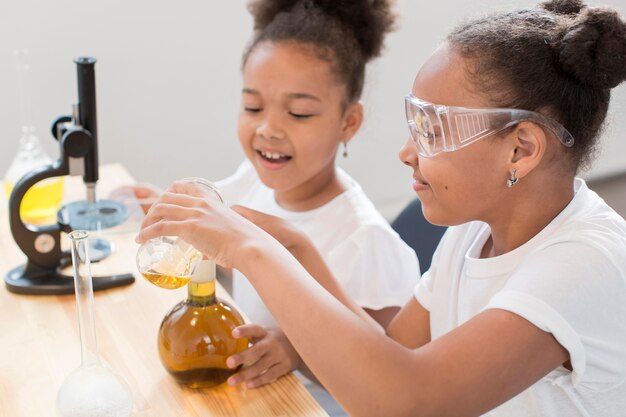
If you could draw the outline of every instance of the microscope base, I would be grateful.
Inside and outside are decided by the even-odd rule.
[[[31,263],[27,263],[10,270],[4,278],[7,289],[11,292],[18,294],[41,295],[51,295],[74,294],[74,280],[73,276],[66,275],[61,273],[58,268],[43,268]],[[122,274],[110,276],[93,277],[93,289],[94,291],[107,289],[132,284],[135,280],[133,274]]]

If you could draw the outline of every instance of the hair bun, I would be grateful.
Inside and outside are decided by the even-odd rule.
[[[614,10],[603,8],[586,8],[564,31],[560,40],[555,46],[558,53],[559,62],[563,70],[583,84],[598,88],[607,89],[613,88],[626,79],[626,24]]]
[[[318,8],[324,12],[327,16],[333,16],[354,33],[363,55],[367,60],[380,55],[383,45],[385,34],[394,29],[394,23],[395,17],[391,9],[391,5],[389,0],[353,0],[349,1],[327,0],[305,0],[305,7]]]
[[[248,3],[248,8],[254,19],[254,30],[262,30],[270,24],[276,16],[278,14],[282,12],[287,12],[293,8],[300,0],[274,0],[270,1],[258,0],[256,1],[252,1]]]
[[[548,11],[561,15],[576,15],[587,6],[580,0],[551,0],[541,4],[540,7]]]
[[[379,55],[382,51],[385,35],[394,29],[395,16],[392,10],[391,0],[352,0],[348,1],[330,0],[251,0],[247,5],[254,19],[254,29],[258,31],[263,30],[275,20],[280,13],[291,13],[301,8],[310,13],[318,12],[337,21],[354,34],[359,47],[366,61]]]

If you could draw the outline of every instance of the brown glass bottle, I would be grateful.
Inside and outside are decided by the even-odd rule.
[[[203,283],[189,282],[188,287],[188,298],[174,306],[162,321],[158,336],[158,347],[161,361],[166,369],[178,382],[193,388],[202,388],[215,386],[225,382],[228,377],[238,370],[226,367],[226,358],[249,347],[247,338],[233,339],[232,330],[245,322],[237,310],[224,301],[217,298],[215,294],[215,280]]]

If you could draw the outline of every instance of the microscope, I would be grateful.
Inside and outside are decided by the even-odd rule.
[[[60,156],[58,160],[27,173],[16,184],[9,198],[10,227],[13,238],[27,258],[26,264],[10,270],[5,277],[5,283],[8,290],[20,294],[74,294],[73,275],[65,275],[61,271],[72,262],[70,253],[61,249],[61,235],[76,230],[101,230],[119,225],[127,219],[129,210],[123,205],[113,200],[98,200],[96,193],[96,185],[99,178],[95,80],[95,59],[87,57],[76,58],[79,103],[73,106],[73,116],[61,116],[53,123],[52,134],[60,144]],[[42,180],[66,175],[81,175],[86,188],[86,200],[73,202],[65,205],[58,211],[56,224],[38,226],[24,223],[20,215],[20,205],[28,190]],[[100,290],[134,283],[134,276],[129,274],[94,277],[93,290]],[[106,258],[112,249],[108,241],[97,238],[90,243],[91,262]]]

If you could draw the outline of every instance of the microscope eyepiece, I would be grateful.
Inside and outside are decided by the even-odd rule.
[[[94,65],[97,61],[95,58],[91,57],[79,57],[75,59],[74,62],[79,65]]]

